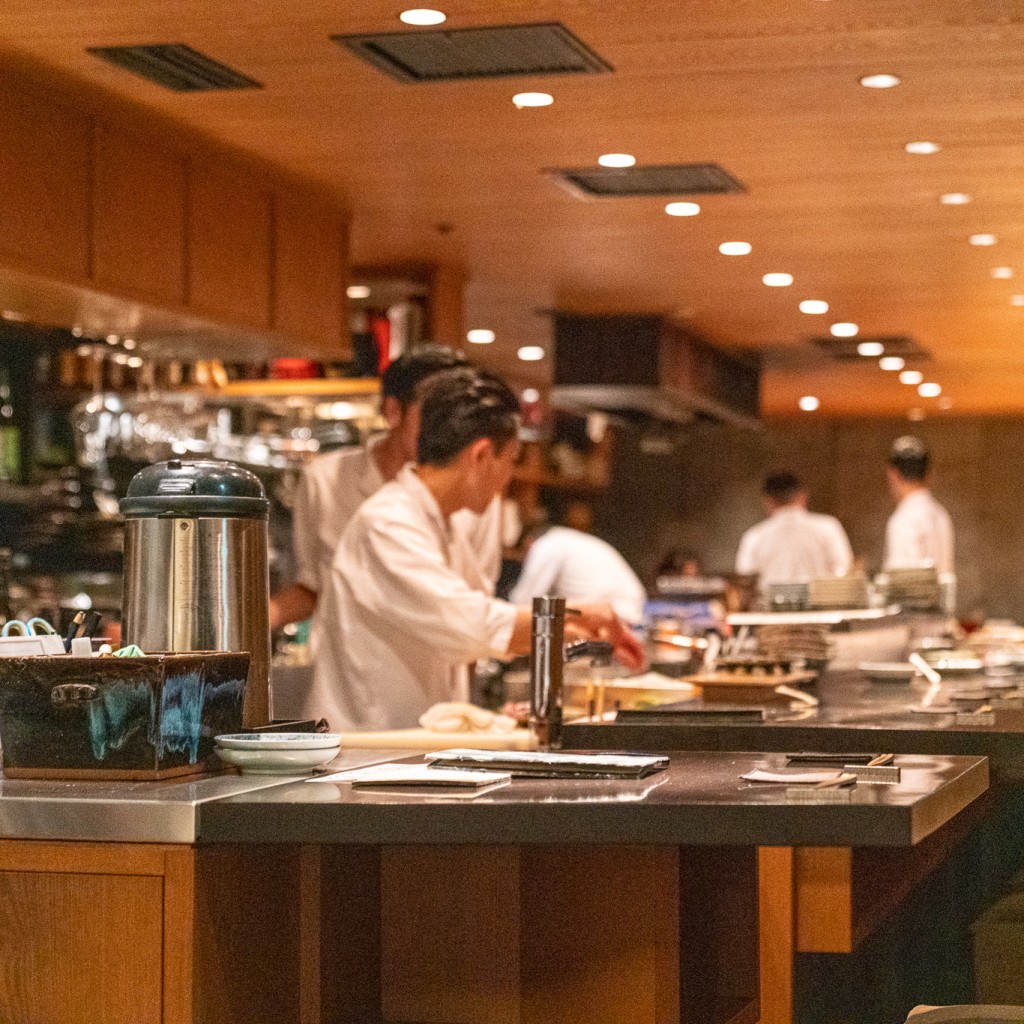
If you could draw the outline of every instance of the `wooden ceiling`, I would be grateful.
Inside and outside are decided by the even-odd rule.
[[[355,265],[439,262],[465,268],[468,326],[493,328],[499,340],[477,354],[525,383],[547,379],[547,363],[524,365],[514,355],[519,345],[550,342],[546,310],[665,312],[723,345],[762,350],[770,361],[764,402],[769,412],[790,413],[801,394],[819,395],[823,413],[900,413],[918,405],[938,415],[938,400],[924,400],[873,364],[852,366],[815,359],[806,340],[836,320],[855,321],[863,334],[910,334],[933,355],[921,368],[944,388],[952,413],[1024,410],[1024,310],[1009,301],[1024,285],[1024,8],[1020,0],[617,0],[438,0],[450,27],[560,20],[614,68],[613,74],[408,85],[392,80],[329,41],[332,34],[398,30],[401,5],[371,0],[103,0],[5,0],[0,10],[0,45],[177,121],[317,185],[343,200],[352,213]],[[746,194],[703,198],[699,217],[671,218],[656,198],[580,201],[551,184],[542,169],[592,165],[603,152],[632,152],[641,163],[718,162],[745,184]],[[213,94],[171,94],[86,54],[88,46],[182,41],[264,83],[265,89]],[[550,108],[519,111],[510,103],[513,92],[542,88],[556,97]],[[857,79],[881,71],[902,77],[896,89],[865,90]],[[833,309],[823,318],[797,312],[801,298],[824,298]],[[753,243],[749,257],[722,257],[716,246],[732,239]],[[909,156],[902,146],[917,139],[939,142],[937,155]],[[772,289],[760,283],[769,270],[794,274],[793,287]],[[967,206],[942,206],[939,195],[954,190],[974,196]],[[966,238],[977,231],[999,236],[995,247],[972,247]],[[994,280],[993,266],[1011,266],[1015,279]]]

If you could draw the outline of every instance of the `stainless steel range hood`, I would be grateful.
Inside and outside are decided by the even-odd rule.
[[[582,413],[598,411],[625,418],[639,424],[688,424],[698,420],[713,421],[758,430],[760,369],[755,362],[724,352],[662,317],[650,315],[588,315],[558,312],[554,314],[554,376],[551,402],[555,408]]]

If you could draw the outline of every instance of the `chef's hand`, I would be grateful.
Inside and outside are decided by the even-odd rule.
[[[567,614],[565,632],[568,639],[587,639],[607,641],[612,644],[615,658],[631,670],[638,671],[646,668],[646,659],[643,646],[635,637],[625,622],[607,604],[573,604],[578,614]]]

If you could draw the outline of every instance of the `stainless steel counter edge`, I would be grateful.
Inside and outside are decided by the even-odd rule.
[[[0,839],[168,843],[194,844],[198,839],[199,808],[205,804],[234,796],[302,781],[304,776],[217,775],[153,782],[120,782],[3,780],[0,784]],[[406,755],[407,751],[353,751],[343,753],[334,764],[337,769],[358,767]]]

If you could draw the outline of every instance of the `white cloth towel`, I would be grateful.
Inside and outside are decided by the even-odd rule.
[[[508,715],[494,713],[465,702],[442,702],[434,705],[418,718],[420,726],[432,732],[447,733],[456,733],[461,732],[502,735],[512,732],[516,727],[516,720]]]

